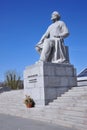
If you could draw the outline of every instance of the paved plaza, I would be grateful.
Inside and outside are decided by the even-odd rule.
[[[27,119],[16,117],[8,115],[2,114],[0,114],[0,130],[74,130],[76,129],[72,129],[68,128],[55,125],[48,123],[38,121]]]

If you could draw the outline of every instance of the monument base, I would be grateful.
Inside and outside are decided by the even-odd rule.
[[[77,85],[76,74],[75,67],[74,69],[73,65],[69,64],[62,64],[50,63],[46,63],[40,62],[42,63],[38,63],[28,67],[27,66],[24,72],[24,91],[25,95],[28,95],[32,97],[30,98],[33,98],[36,104],[36,106],[42,106],[46,105],[50,102],[51,102],[59,96],[65,92],[72,87],[76,86]]]

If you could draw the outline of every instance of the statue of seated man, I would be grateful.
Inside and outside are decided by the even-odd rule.
[[[68,28],[67,28],[66,24],[62,21],[60,21],[60,14],[56,11],[55,10],[52,14],[51,19],[53,22],[48,28],[44,35],[42,37],[38,44],[37,44],[35,48],[36,48],[36,50],[40,53],[40,57],[39,62],[43,61],[44,62],[60,63],[66,63],[67,61],[66,47],[64,45],[64,38],[66,38],[69,34]]]

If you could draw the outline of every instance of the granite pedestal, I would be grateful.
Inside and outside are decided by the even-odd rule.
[[[34,100],[36,104],[36,106],[42,106],[46,105],[50,102],[52,101],[72,87],[76,86],[77,85],[76,76],[76,72],[74,66],[70,64],[60,64],[50,63],[46,63],[40,62],[42,63],[39,63],[32,65],[28,67],[27,66],[24,72],[24,91],[25,95],[30,95]]]

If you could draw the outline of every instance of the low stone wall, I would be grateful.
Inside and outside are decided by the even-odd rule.
[[[80,86],[87,86],[87,77],[77,77],[77,85]]]

